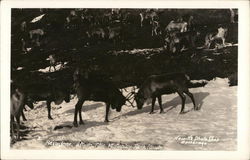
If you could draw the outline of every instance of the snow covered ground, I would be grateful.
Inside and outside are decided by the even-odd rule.
[[[26,117],[29,121],[22,123],[28,128],[21,130],[25,135],[22,140],[12,145],[12,149],[141,149],[164,150],[237,150],[237,86],[229,87],[227,79],[216,78],[215,80],[209,81],[205,87],[189,89],[194,95],[196,102],[202,109],[194,112],[191,100],[187,97],[185,110],[190,112],[180,115],[181,101],[180,97],[176,94],[166,95],[163,96],[163,105],[165,112],[164,114],[159,114],[158,102],[155,108],[155,114],[148,114],[151,108],[151,104],[146,104],[141,111],[128,106],[123,106],[122,111],[118,113],[114,110],[111,111],[109,117],[110,122],[105,124],[104,120],[105,110],[104,103],[100,102],[86,101],[83,106],[83,117],[85,124],[78,127],[79,128],[72,127],[74,112],[74,107],[77,101],[77,97],[75,97],[68,103],[63,103],[57,106],[52,103],[52,116],[55,120],[48,120],[47,115],[46,102],[38,102],[33,110],[29,110],[25,112]]]

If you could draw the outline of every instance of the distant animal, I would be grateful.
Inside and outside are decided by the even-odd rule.
[[[135,96],[135,99],[137,106],[138,109],[142,109],[143,105],[148,99],[152,99],[152,106],[150,114],[154,113],[154,107],[156,99],[157,98],[159,103],[160,109],[160,113],[163,113],[164,111],[162,107],[162,101],[161,96],[164,94],[169,94],[177,92],[181,98],[182,100],[182,105],[181,109],[180,114],[183,114],[184,112],[185,103],[186,97],[184,93],[188,95],[191,99],[193,103],[195,111],[196,110],[198,110],[198,107],[196,106],[193,94],[189,92],[188,86],[190,82],[190,79],[188,75],[181,73],[170,73],[172,74],[153,75],[146,78],[144,82],[140,88],[139,89]]]
[[[29,31],[30,39],[32,39],[34,35],[36,35],[43,36],[45,33],[43,29],[33,29],[35,30],[31,30]]]
[[[102,17],[101,20],[102,18],[102,23],[105,24],[107,24],[111,22],[112,20],[112,11],[110,12],[103,13]]]
[[[172,53],[174,53],[178,51],[178,46],[175,44],[180,44],[180,40],[177,36],[177,34],[176,36],[177,32],[170,32],[166,34],[164,41],[165,42],[164,47],[166,50]]]
[[[121,28],[119,27],[114,27],[110,28],[112,27],[107,27],[107,34],[106,34],[108,39],[112,41],[113,41],[114,45],[121,37]]]
[[[225,27],[221,27],[221,26],[216,29],[218,30],[214,32],[210,32],[206,34],[205,38],[205,42],[204,47],[207,49],[209,49],[211,44],[216,40],[220,39],[222,41],[222,45],[225,46],[225,39],[227,35],[228,29]]]
[[[181,32],[186,32],[187,30],[187,24],[188,26],[187,22],[178,22],[172,21],[166,26],[165,31],[166,32],[176,31]]]
[[[185,32],[179,32],[181,33],[175,32],[171,33],[166,35],[165,41],[166,49],[168,46],[169,51],[173,53],[177,52],[181,52],[183,48],[188,48],[193,50],[196,49],[196,41],[199,36],[200,36],[200,32],[198,31],[189,31]]]
[[[66,84],[61,84],[60,82],[52,81],[53,82],[38,83],[34,83],[25,85],[24,88],[28,98],[32,101],[46,101],[48,112],[48,119],[53,119],[51,116],[51,102],[53,102],[57,105],[61,104],[63,101],[63,100],[68,103],[70,100],[70,91],[67,87],[63,86]]]
[[[21,45],[22,47],[21,48],[22,52],[27,53],[26,42],[24,39],[25,38],[21,38]]]
[[[69,16],[66,17],[66,22],[69,23],[73,20],[77,18],[77,15],[75,11],[73,10],[71,10]]]
[[[144,16],[143,13],[139,13],[140,19],[140,27],[143,27]]]
[[[20,31],[22,32],[26,32],[27,30],[27,25],[26,21],[23,21],[20,25]]]
[[[99,39],[104,39],[105,37],[105,32],[103,28],[96,28],[91,30],[90,30],[86,32],[86,33],[88,37],[88,38],[92,38],[93,37]]]
[[[13,85],[11,85],[11,93],[10,100],[11,105],[10,106],[11,124],[11,139],[14,140],[15,138],[14,126],[15,118],[16,120],[16,124],[17,134],[16,139],[19,140],[20,138],[19,129],[20,131],[20,117],[23,110],[25,98],[25,95],[23,91],[19,88],[15,87],[15,89]]]
[[[126,99],[119,90],[114,84],[111,80],[105,80],[102,78],[98,78],[91,76],[88,75],[88,73],[82,71],[81,69],[77,68],[74,73],[73,76],[74,82],[74,86],[78,100],[77,104],[75,106],[75,111],[73,124],[76,128],[78,126],[77,117],[78,113],[79,115],[79,124],[83,124],[83,122],[81,112],[84,101],[88,100],[105,102],[106,106],[106,109],[105,122],[109,122],[108,118],[108,114],[111,106],[112,109],[116,109],[117,113],[121,111],[121,107],[125,104],[126,100]]]
[[[40,37],[44,35],[45,33],[43,29],[35,29],[30,31],[29,32],[30,38],[33,43],[35,43],[36,46],[40,46]]]
[[[161,35],[162,33],[161,34],[160,23],[158,21],[154,21],[152,22],[152,26],[151,35],[154,36]]]
[[[194,17],[193,16],[189,16],[187,23],[187,30],[190,31],[194,31],[195,30],[195,26]]]
[[[149,10],[145,12],[141,12],[139,13],[140,19],[140,26],[143,27],[145,23],[146,24],[149,23],[150,25],[154,25],[153,24],[154,21],[158,21],[159,19],[159,18],[156,12],[152,10]]]
[[[233,10],[235,9],[230,8],[230,21],[231,23],[235,23],[235,17],[236,13],[234,12],[237,12]]]

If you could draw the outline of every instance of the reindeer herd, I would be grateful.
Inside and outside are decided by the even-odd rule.
[[[48,112],[48,119],[53,119],[51,115],[51,102],[55,102],[55,104],[61,104],[63,101],[70,102],[71,90],[74,90],[74,94],[77,96],[78,100],[75,106],[73,125],[76,126],[84,124],[82,117],[82,107],[85,101],[90,100],[104,102],[106,107],[105,122],[109,122],[108,116],[110,109],[110,107],[118,112],[120,112],[123,106],[128,102],[132,105],[135,100],[138,109],[141,109],[146,101],[152,100],[152,106],[150,114],[154,112],[154,107],[156,99],[158,99],[161,114],[165,111],[162,106],[162,100],[161,96],[165,94],[169,94],[177,92],[182,101],[180,114],[185,113],[185,102],[186,98],[185,94],[190,97],[194,106],[194,110],[198,110],[200,109],[196,104],[193,94],[189,92],[188,88],[192,87],[189,76],[183,73],[176,73],[157,75],[152,75],[146,78],[144,82],[138,87],[138,91],[130,94],[129,96],[125,97],[121,91],[111,79],[99,78],[90,75],[81,68],[80,67],[76,67],[72,75],[73,83],[69,87],[57,82],[53,82],[41,84],[33,84],[26,86],[24,86],[15,81],[11,83],[11,104],[10,108],[11,118],[11,136],[13,141],[20,139],[20,135],[19,131],[20,127],[20,117],[22,116],[24,120],[26,119],[23,113],[26,105],[33,109],[33,103],[37,101],[46,101]],[[193,26],[193,21],[194,17],[191,15],[186,23],[181,17],[174,21],[170,21],[163,31],[160,25],[157,13],[153,11],[142,13],[139,14],[139,26],[143,28],[147,21],[152,27],[151,32],[151,36],[163,36],[165,43],[164,47],[171,53],[180,52],[186,47],[189,49],[194,50],[197,48],[196,41],[201,33],[200,30]],[[215,27],[215,31],[211,32],[206,32],[204,46],[202,47],[209,49],[212,43],[217,40],[220,39],[225,46],[225,39],[228,30],[226,26],[219,25]],[[93,28],[87,31],[86,32],[87,37],[107,38],[104,28]],[[29,31],[30,39],[34,39],[34,43],[38,46],[40,46],[40,37],[46,34],[42,29],[37,29]],[[120,28],[115,28],[107,27],[108,39],[113,39],[120,36]],[[119,17],[119,10],[112,10],[112,14],[104,14],[102,21],[104,23],[114,16]],[[68,25],[77,20],[77,15],[73,10],[66,19]],[[51,55],[48,60],[50,61],[49,72],[52,66],[56,70],[55,66],[56,62],[55,55]],[[89,21],[94,21],[92,16],[82,15],[82,19]],[[21,25],[21,31],[25,33],[27,24],[23,22]],[[128,20],[132,17],[128,14],[124,14],[124,19]],[[22,50],[26,52],[24,39],[22,42]],[[131,100],[131,95],[134,95],[132,103]],[[15,137],[15,128],[16,130],[16,139]]]
[[[59,24],[64,26],[64,30],[59,31],[62,32],[69,33],[70,36],[76,34],[80,36],[82,43],[86,46],[106,41],[111,41],[115,46],[118,42],[122,43],[126,40],[140,37],[140,35],[151,35],[151,37],[159,37],[163,43],[165,49],[170,52],[175,53],[180,52],[184,49],[192,49],[199,47],[196,43],[197,38],[204,42],[202,47],[208,50],[213,42],[225,44],[225,40],[228,30],[226,25],[213,25],[213,30],[206,30],[206,25],[197,24],[194,16],[190,15],[184,19],[182,16],[175,15],[179,18],[174,18],[170,21],[165,23],[163,18],[160,16],[160,12],[154,9],[148,10],[128,11],[120,9],[116,9],[108,10],[103,13],[94,13],[97,12],[89,9],[83,10],[72,10],[64,20],[63,24]],[[53,24],[43,25],[46,27],[30,27],[35,24],[24,21],[20,23],[19,34],[23,52],[27,53],[28,44],[33,44],[33,46],[39,47],[48,42],[46,39],[51,34],[56,34],[54,29],[49,28]],[[233,24],[236,22],[231,20]],[[231,9],[230,11],[235,14]]]
[[[152,99],[152,109],[150,113],[153,113],[156,98],[158,98],[159,105],[162,113],[164,112],[162,105],[161,95],[165,94],[178,93],[182,100],[182,106],[180,114],[184,114],[185,100],[186,98],[184,93],[190,97],[194,105],[195,110],[199,109],[196,105],[193,95],[189,92],[190,82],[188,75],[181,73],[175,73],[159,75],[153,75],[145,79],[144,83],[140,86],[138,92],[131,92],[126,98],[121,91],[111,79],[92,76],[82,69],[77,67],[72,75],[73,79],[73,83],[72,86],[66,86],[55,81],[48,84],[33,84],[25,86],[20,85],[16,82],[11,82],[11,105],[10,109],[11,117],[11,135],[13,142],[15,139],[15,127],[16,129],[16,139],[20,138],[19,132],[20,124],[20,118],[23,114],[24,119],[23,109],[25,109],[25,105],[27,105],[31,108],[33,108],[33,103],[37,101],[46,101],[48,112],[48,119],[52,120],[50,103],[53,102],[58,105],[64,101],[66,102],[70,102],[71,89],[74,89],[73,93],[77,96],[78,100],[75,106],[73,124],[76,128],[80,123],[80,125],[84,124],[82,117],[82,107],[85,101],[89,100],[96,101],[100,101],[105,103],[106,107],[105,122],[109,122],[108,117],[110,107],[118,112],[120,112],[123,106],[128,102],[133,106],[135,100],[138,109],[142,109],[142,107],[146,101]],[[131,95],[134,95],[132,103],[131,100]],[[79,116],[79,124],[78,122],[78,115]]]

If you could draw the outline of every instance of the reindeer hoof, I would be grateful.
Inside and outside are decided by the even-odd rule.
[[[178,114],[184,114],[186,112],[182,111]]]
[[[154,114],[154,112],[152,111],[148,114]]]
[[[73,126],[75,127],[79,127],[78,126],[77,122],[73,122]]]
[[[79,122],[80,125],[84,125],[84,122],[82,121]]]
[[[161,114],[165,113],[163,109],[161,112],[160,110],[160,114]]]
[[[48,118],[49,120],[53,120],[53,119],[50,115]]]
[[[27,121],[27,119],[23,119],[23,121]]]
[[[106,119],[105,120],[104,122],[108,123],[110,121]]]
[[[11,139],[11,145],[15,143],[17,141],[15,139]]]

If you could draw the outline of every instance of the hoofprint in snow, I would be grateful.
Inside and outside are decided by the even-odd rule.
[[[151,104],[145,104],[142,110],[123,105],[122,112],[111,111],[109,116],[110,122],[105,124],[104,119],[105,110],[104,103],[100,102],[86,101],[83,105],[83,117],[85,124],[76,128],[72,126],[74,111],[74,107],[77,102],[77,97],[75,97],[68,103],[64,103],[58,106],[52,104],[52,114],[53,120],[48,120],[45,102],[38,102],[33,110],[29,110],[25,112],[26,117],[28,121],[24,122],[24,126],[29,127],[22,131],[28,132],[21,140],[12,145],[12,149],[132,149],[173,150],[236,150],[237,146],[237,87],[229,87],[227,79],[216,78],[208,83],[205,87],[189,89],[194,95],[196,102],[202,109],[194,112],[191,100],[187,97],[185,109],[188,113],[180,115],[181,101],[180,97],[176,94],[164,95],[163,100],[164,114],[159,114],[159,108],[156,104],[155,110],[156,114],[148,114],[151,108]]]

